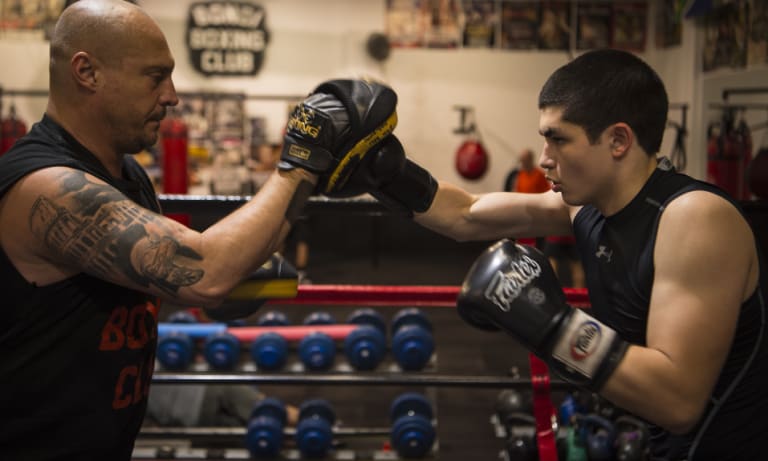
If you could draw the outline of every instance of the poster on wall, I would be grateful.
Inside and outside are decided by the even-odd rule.
[[[522,2],[503,2],[501,12],[501,48],[506,49],[533,49],[538,48],[539,11],[537,2],[527,1]]]
[[[461,12],[459,4],[459,0],[422,0],[421,9],[422,22],[426,25],[425,32],[424,41],[425,47],[436,48],[455,48],[459,46],[461,42],[462,31],[460,26]]]
[[[746,46],[748,23],[747,6],[743,4],[729,4],[713,10],[704,17],[704,43],[702,51],[702,67],[705,72],[721,68],[746,68],[747,59]]]
[[[495,46],[498,24],[497,2],[494,0],[465,0],[463,3],[464,25],[463,30],[463,46],[470,48],[491,48]]]
[[[648,4],[644,1],[637,1],[633,2],[622,2],[613,4],[613,28],[611,34],[611,42],[613,48],[636,52],[644,52],[646,45],[646,33],[648,9]]]
[[[750,21],[747,44],[747,65],[759,65],[768,63],[768,3],[763,0],[753,0],[751,7]]]
[[[681,45],[682,41],[682,28],[683,12],[686,0],[661,0],[656,7],[655,28],[655,44],[657,48],[667,48]]]
[[[571,24],[571,6],[569,2],[565,1],[543,1],[540,5],[540,19],[538,27],[538,48],[544,50],[568,50],[570,46]]]
[[[425,25],[421,13],[421,0],[387,0],[386,5],[386,32],[389,42],[392,47],[419,47],[423,46]]]
[[[577,30],[576,49],[583,50],[605,48],[609,47],[611,43],[612,17],[612,3],[605,1],[590,1],[577,3]]]
[[[190,4],[187,23],[186,42],[192,67],[206,76],[233,76],[254,75],[258,73],[262,65],[269,37],[265,24],[265,9],[257,4],[234,1],[206,1]]]
[[[42,37],[49,40],[55,23],[66,5],[66,0],[0,0],[0,32],[3,36],[24,37]]]

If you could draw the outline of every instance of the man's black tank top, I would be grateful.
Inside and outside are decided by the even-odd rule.
[[[145,412],[149,385],[152,376],[156,343],[157,308],[153,297],[100,280],[82,273],[50,285],[38,286],[28,283],[17,271],[0,248],[0,277],[3,289],[0,298],[0,460],[21,460],[129,460]],[[112,178],[94,156],[49,117],[45,116],[13,148],[0,158],[0,198],[22,177],[36,170],[54,166],[64,166],[88,172],[112,185],[138,204],[154,211],[159,211],[153,188],[143,169],[129,156],[125,157],[123,179]]]
[[[704,190],[721,196],[741,211],[740,206],[718,188],[674,171],[668,160],[662,159],[658,167],[638,194],[624,209],[611,217],[604,217],[592,206],[582,207],[574,221],[574,229],[581,258],[584,266],[593,315],[616,330],[624,339],[634,344],[645,346],[648,313],[654,274],[653,256],[659,220],[667,204],[678,196],[693,190]],[[732,347],[720,375],[706,412],[694,430],[684,436],[674,435],[656,426],[651,426],[652,452],[655,460],[745,460],[762,459],[765,455],[764,437],[768,432],[768,347],[766,328],[766,283],[765,264],[761,255],[759,288],[742,306]],[[728,241],[721,241],[711,245],[728,245]]]

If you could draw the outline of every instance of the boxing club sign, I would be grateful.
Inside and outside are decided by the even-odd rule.
[[[186,41],[193,67],[198,71],[208,76],[237,76],[257,74],[261,67],[268,39],[268,32],[265,25],[265,11],[263,7],[252,3],[232,1],[206,1],[194,3],[190,6],[187,25]]]

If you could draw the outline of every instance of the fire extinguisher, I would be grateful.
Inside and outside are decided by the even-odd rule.
[[[27,133],[27,127],[25,123],[17,117],[15,105],[11,104],[8,116],[2,120],[1,125],[2,127],[0,137],[0,155],[1,155],[8,151],[18,139]]]
[[[162,141],[162,169],[163,175],[162,184],[163,193],[170,194],[184,194],[188,193],[189,182],[188,177],[188,127],[181,117],[174,113],[170,113],[161,123],[160,130]],[[170,218],[189,226],[190,218],[188,214],[165,214]]]
[[[489,162],[489,155],[483,144],[475,125],[474,120],[473,108],[464,106],[457,106],[456,109],[460,111],[460,127],[454,130],[455,133],[466,135],[466,138],[456,151],[455,164],[458,173],[464,178],[470,180],[476,180],[482,177],[486,173]],[[472,120],[467,120],[469,116]]]
[[[747,183],[747,171],[752,158],[752,139],[750,129],[743,119],[738,122],[735,121],[733,109],[725,109],[722,114],[721,120],[710,125],[708,132],[707,154],[708,158],[707,165],[707,180],[721,188],[734,198],[738,200],[747,200],[751,196]]]

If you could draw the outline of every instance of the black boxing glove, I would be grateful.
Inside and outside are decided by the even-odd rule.
[[[628,345],[615,331],[579,309],[575,309],[567,304],[565,295],[546,257],[534,247],[516,244],[506,239],[496,243],[483,252],[473,265],[465,278],[457,300],[457,308],[461,317],[474,326],[486,329],[497,328],[515,337],[519,342],[544,361],[565,380],[597,392],[616,368],[626,352]]]
[[[278,169],[302,168],[319,175],[318,190],[325,194],[331,194],[343,188],[352,173],[369,152],[393,131],[397,123],[396,107],[397,97],[392,89],[382,84],[363,80],[330,80],[320,85],[303,101],[296,106],[288,122]]]
[[[415,212],[424,212],[428,210],[432,203],[438,187],[438,183],[429,172],[407,158],[401,143],[394,135],[390,135],[363,159],[358,167],[352,174],[345,187],[340,190],[338,195],[355,195],[365,192],[369,193],[388,208],[411,215]]]

